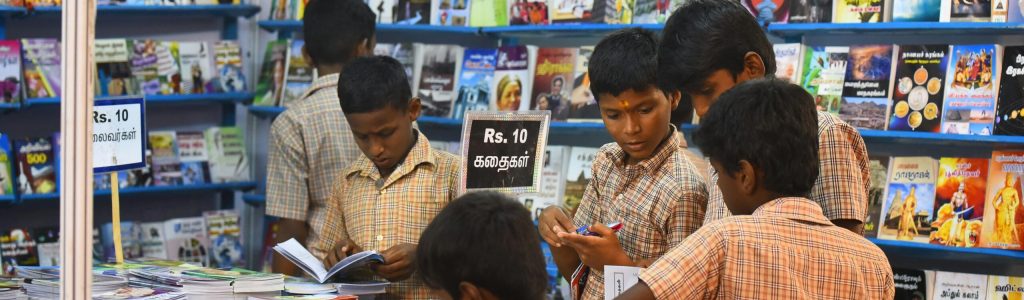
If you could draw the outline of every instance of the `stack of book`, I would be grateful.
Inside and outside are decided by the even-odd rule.
[[[48,278],[46,279],[25,279],[22,286],[25,290],[27,295],[32,298],[49,299],[54,299],[59,298],[60,292],[60,278]],[[127,287],[128,283],[126,279],[121,277],[107,275],[93,274],[92,293],[94,297],[100,295],[111,293],[123,288]]]
[[[13,279],[0,279],[0,300],[27,300],[28,296],[24,292],[21,287],[21,281]]]

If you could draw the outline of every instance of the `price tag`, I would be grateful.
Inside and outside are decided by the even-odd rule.
[[[145,106],[143,98],[119,98],[115,99],[96,100],[94,106],[92,143],[93,141],[93,160],[94,172],[98,173],[140,168],[145,167],[145,152],[147,140],[147,135],[145,125]]]
[[[463,159],[461,186],[462,191],[494,190],[511,193],[535,193],[540,183],[543,165],[543,154],[546,148],[550,116],[550,111],[508,112],[471,111],[466,113],[464,120],[461,151]]]

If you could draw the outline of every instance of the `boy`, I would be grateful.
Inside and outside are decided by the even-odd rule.
[[[523,205],[503,194],[494,192],[479,192],[464,195],[455,200],[442,210],[424,231],[417,248],[416,261],[419,276],[427,285],[436,290],[441,299],[512,299],[535,300],[545,299],[548,276],[538,237],[530,213]]]
[[[311,248],[321,240],[323,223],[327,217],[326,203],[337,175],[360,155],[337,100],[338,72],[354,58],[371,54],[374,47],[375,16],[361,0],[313,0],[306,8],[303,32],[305,39],[304,54],[320,75],[302,97],[289,105],[288,110],[281,114],[272,125],[268,154],[266,215],[280,217],[276,243],[293,238]],[[271,269],[275,272],[298,276],[303,272],[276,252]],[[314,250],[315,255],[324,256]]]
[[[458,158],[451,154],[431,149],[428,139],[411,125],[420,115],[421,105],[419,98],[413,98],[403,66],[393,58],[378,56],[357,59],[347,66],[339,78],[338,93],[342,109],[354,135],[356,144],[363,154],[347,169],[338,175],[334,191],[328,203],[328,216],[323,237],[316,247],[326,265],[331,266],[349,255],[366,250],[375,250],[382,253],[384,263],[373,268],[375,274],[391,282],[383,299],[428,299],[430,292],[419,279],[407,280],[415,270],[414,253],[420,235],[429,222],[456,196],[459,170]]]
[[[717,183],[723,193],[725,204],[734,216],[707,224],[640,274],[641,281],[618,299],[892,299],[894,295],[893,275],[884,252],[858,234],[834,225],[827,219],[818,204],[804,197],[811,191],[818,173],[818,117],[812,97],[800,87],[777,79],[747,81],[725,93],[707,112],[693,138],[719,175]]]
[[[677,9],[666,23],[658,56],[659,87],[666,91],[681,91],[691,98],[697,115],[702,117],[721,94],[741,82],[773,75],[776,68],[773,49],[764,32],[748,11],[736,1],[704,0],[692,0]],[[821,111],[818,115],[818,132],[820,164],[819,176],[809,197],[822,207],[826,216],[836,225],[860,233],[863,229],[863,221],[867,214],[870,171],[867,152],[862,138],[856,129],[834,116]],[[709,183],[710,192],[705,224],[728,216],[720,190]],[[713,173],[711,183],[717,175]]]
[[[552,254],[561,274],[567,279],[578,279],[579,284],[573,284],[574,295],[587,299],[602,299],[604,294],[603,270],[605,265],[643,266],[658,258],[697,229],[702,222],[707,199],[705,181],[684,153],[686,145],[684,137],[670,122],[670,113],[678,105],[680,92],[665,93],[656,86],[656,39],[653,33],[640,29],[626,29],[611,34],[597,45],[590,61],[589,72],[593,94],[597,97],[603,121],[614,141],[602,147],[592,165],[594,178],[587,187],[580,205],[573,218],[569,218],[570,213],[557,206],[545,209],[539,219],[539,232],[552,247]],[[599,236],[567,234],[584,225],[595,225],[590,229]],[[613,222],[621,222],[624,226],[617,234],[604,225]],[[581,264],[587,266],[579,272],[574,272]]]

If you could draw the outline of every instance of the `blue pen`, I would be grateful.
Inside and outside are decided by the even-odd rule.
[[[577,229],[576,232],[578,234],[588,236],[597,236],[597,234],[588,230],[589,229],[589,225],[584,225]],[[621,222],[613,222],[611,223],[605,224],[614,231],[619,231],[623,226]]]

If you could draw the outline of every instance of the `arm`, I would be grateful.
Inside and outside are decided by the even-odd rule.
[[[719,277],[719,272],[725,259],[725,250],[726,244],[722,233],[715,227],[706,227],[691,236],[672,250],[667,253],[648,268],[640,271],[640,281],[617,299],[712,299],[718,293]]]
[[[855,128],[845,123],[826,125],[819,135],[819,176],[811,193],[811,199],[818,203],[822,208],[825,216],[829,218],[835,225],[846,228],[858,234],[862,234],[863,228],[863,219],[867,215],[868,199],[867,193],[869,184],[866,177],[868,165],[867,151],[863,140]]]
[[[339,183],[337,184],[332,192],[327,204],[327,217],[321,230],[321,238],[319,243],[310,247],[311,252],[319,259],[323,260],[326,266],[331,266],[353,253],[361,252],[363,250],[352,241],[347,233],[344,216],[344,210],[342,202],[346,200],[344,196],[348,188],[348,180],[343,174],[339,174],[338,179]]]
[[[307,225],[305,221],[284,218],[280,218],[278,224],[277,232],[274,236],[274,243],[282,243],[293,237],[306,247],[305,242],[307,237],[308,229]],[[276,251],[273,251],[272,272],[276,273],[280,273],[292,276],[301,276],[302,272],[300,268]]]
[[[309,204],[309,193],[307,185],[308,176],[306,162],[306,154],[299,137],[299,125],[286,116],[282,116],[279,120],[272,125],[268,156],[266,214],[280,218],[278,231],[275,235],[275,242],[280,243],[292,238],[307,247],[312,245],[306,245],[309,228],[306,221]],[[296,276],[301,274],[301,270],[288,260],[275,251],[271,271]]]

